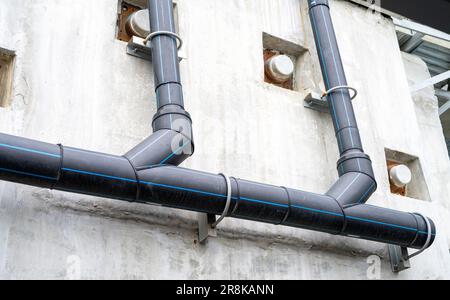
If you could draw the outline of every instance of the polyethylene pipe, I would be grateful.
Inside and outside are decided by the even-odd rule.
[[[46,143],[0,133],[0,179],[34,186],[133,202],[150,203],[181,209],[219,215],[223,213],[227,200],[227,182],[223,176],[175,167],[192,154],[193,148],[190,115],[184,110],[175,37],[160,32],[174,32],[172,0],[149,0],[151,28],[154,37],[151,41],[154,63],[158,111],[153,120],[154,134],[123,156],[117,156]],[[364,204],[377,187],[369,157],[363,152],[350,97],[346,90],[334,90],[328,97],[341,155],[338,165],[340,178],[325,196],[298,190],[231,178],[231,206],[227,216],[278,225],[290,226],[414,248],[429,247],[435,239],[436,229],[432,220],[413,213],[407,213]],[[327,90],[347,85],[326,0],[309,0],[311,20]],[[431,243],[426,242],[431,229]],[[431,227],[427,227],[427,219]]]

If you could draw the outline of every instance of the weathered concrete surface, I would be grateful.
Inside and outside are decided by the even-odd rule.
[[[381,256],[381,279],[435,279],[450,278],[449,227],[450,166],[445,154],[436,106],[425,91],[422,98],[411,98],[402,57],[397,45],[394,28],[389,20],[376,18],[364,10],[346,2],[332,1],[332,11],[349,83],[360,91],[360,95],[354,103],[366,151],[373,158],[379,189],[369,203],[402,210],[423,212],[436,220],[439,235],[433,247],[412,262],[414,268],[399,275],[390,272],[385,245],[307,231],[228,219],[221,226],[218,238],[213,238],[204,246],[196,244],[196,215],[192,213],[38,189],[0,182],[0,278],[60,278],[301,279],[367,279],[367,257],[373,254]],[[337,148],[329,114],[316,113],[303,107],[304,91],[286,91],[263,82],[262,31],[300,44],[310,49],[302,60],[304,73],[297,84],[305,88],[322,85],[305,1],[293,0],[179,0],[180,33],[186,42],[182,69],[187,108],[193,116],[197,152],[184,166],[211,172],[223,172],[238,177],[323,193],[336,179]],[[79,1],[49,0],[2,0],[0,4],[0,46],[18,51],[12,107],[0,110],[0,131],[56,143],[122,155],[150,133],[150,121],[155,110],[151,64],[125,55],[125,44],[114,39],[117,7],[117,0]],[[430,202],[398,197],[390,195],[384,153],[385,147],[415,155],[421,159],[431,197]],[[422,70],[408,72],[409,79],[428,75]]]

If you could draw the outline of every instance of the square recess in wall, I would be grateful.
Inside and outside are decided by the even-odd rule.
[[[6,49],[0,48],[0,106],[5,107],[9,106],[11,102],[11,96],[13,79],[15,54],[14,52]]]
[[[132,39],[132,35],[127,29],[127,22],[130,16],[134,13],[138,11],[143,9],[147,9],[148,5],[147,0],[119,0],[118,7],[118,12],[117,27],[116,38],[121,41],[128,42]],[[174,1],[174,12],[175,24],[176,32],[178,32],[178,11],[176,1]]]
[[[306,52],[305,48],[297,44],[269,34],[264,32],[263,33],[263,60],[265,68],[264,69],[264,82],[283,88],[291,90],[297,90],[296,83],[296,75],[299,71],[299,58]],[[276,63],[271,64],[271,59],[278,56],[282,56],[285,61],[281,61],[281,67],[278,69]],[[288,73],[284,73],[287,69]],[[277,73],[281,73],[283,74],[275,74]],[[277,70],[282,69],[284,70]]]
[[[430,195],[421,164],[419,158],[405,153],[385,148],[385,152],[387,165],[387,174],[389,179],[390,185],[390,189],[391,193],[399,195],[406,197],[427,201],[431,201]],[[411,182],[403,187],[398,187],[394,182],[391,176],[391,170],[395,167],[400,165],[404,165],[410,169],[411,175]]]

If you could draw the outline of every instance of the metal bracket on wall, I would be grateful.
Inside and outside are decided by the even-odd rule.
[[[304,102],[304,106],[308,108],[323,112],[329,112],[329,105],[327,99],[328,95],[336,91],[344,89],[346,90],[353,91],[354,95],[350,99],[353,100],[357,97],[358,93],[356,89],[346,85],[341,85],[343,86],[336,86],[321,94],[321,93],[317,91],[313,91],[311,92],[305,97]]]
[[[312,91],[305,97],[304,102],[304,106],[311,109],[322,112],[328,113],[329,111],[328,100],[324,99],[321,93],[321,92]]]
[[[152,62],[152,52],[151,48],[144,45],[144,40],[137,37],[133,37],[128,43],[126,48],[127,54],[136,57]]]
[[[427,226],[427,238],[426,242],[422,248],[414,253],[410,255],[408,253],[408,249],[404,247],[393,245],[388,245],[388,249],[390,258],[391,266],[393,272],[398,273],[407,269],[411,267],[409,260],[414,257],[422,253],[428,248],[431,243],[432,237],[432,231],[430,222],[427,217],[426,217],[420,213],[413,213],[416,215],[421,217],[425,222]]]
[[[208,238],[209,237],[217,237],[217,233],[216,229],[211,226],[216,222],[216,216],[211,214],[199,213],[198,216],[198,239],[199,243],[204,244]]]
[[[217,220],[215,214],[210,214],[200,213],[198,217],[199,230],[198,232],[199,238],[199,242],[202,243],[206,242],[207,238],[211,236],[213,237],[217,237],[217,233],[216,229],[219,224],[227,217],[230,209],[232,197],[232,193],[231,182],[230,178],[224,174],[219,174],[225,179],[227,187],[227,201],[224,209],[221,216]]]
[[[126,53],[129,55],[146,60],[152,62],[152,51],[151,47],[145,45],[144,43],[144,39],[139,38],[134,36],[127,44]],[[183,59],[180,55],[179,57],[179,62]]]
[[[397,273],[408,269],[411,267],[409,259],[408,249],[407,248],[394,245],[388,245],[388,248],[391,266],[392,272]]]

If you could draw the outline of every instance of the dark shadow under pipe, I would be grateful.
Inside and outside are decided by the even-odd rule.
[[[154,134],[124,156],[117,156],[50,144],[4,134],[0,134],[0,179],[34,186],[133,202],[157,204],[168,207],[219,215],[223,212],[226,204],[226,182],[223,176],[175,167],[191,154],[184,152],[185,147],[192,148],[191,121],[181,101],[182,90],[179,78],[178,60],[170,53],[177,48],[174,38],[160,35],[152,41],[153,58],[161,56],[161,61],[155,60],[154,64],[158,110],[153,122]],[[337,92],[329,99],[339,143],[342,157],[339,163],[340,180],[325,196],[288,188],[268,185],[235,178],[231,178],[232,192],[232,202],[228,216],[243,219],[307,229],[414,248],[422,248],[426,243],[428,229],[424,218],[418,215],[363,204],[373,191],[367,188],[375,182],[370,161],[362,149],[351,102],[346,100],[346,92]],[[326,88],[346,83],[339,75],[341,81],[329,74],[336,68],[342,68],[338,52],[331,51],[330,47],[337,46],[329,17],[327,2],[310,0],[312,21],[324,75],[329,81]],[[175,28],[166,26],[173,23],[172,0],[149,0],[151,11],[152,31]],[[344,112],[343,103],[348,103],[347,112],[351,126],[342,123],[341,116]],[[178,117],[187,129],[173,127]],[[432,243],[435,237],[436,231],[434,223],[428,219],[432,225]],[[327,26],[329,37],[322,37]],[[161,87],[171,92],[160,92]],[[329,61],[334,55],[333,64]]]

